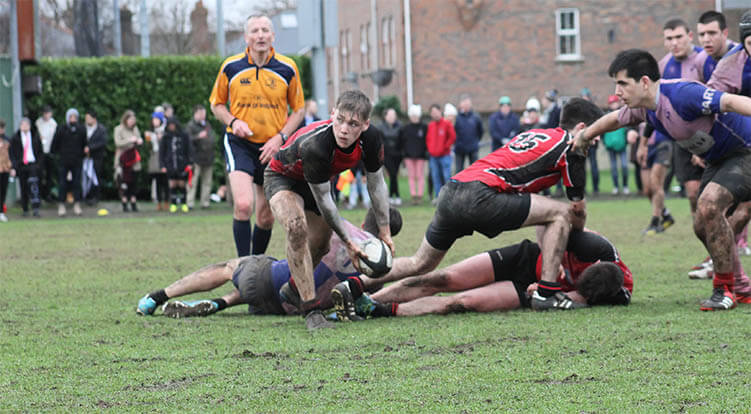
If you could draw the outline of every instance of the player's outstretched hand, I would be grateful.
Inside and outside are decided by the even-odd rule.
[[[347,251],[351,261],[356,270],[360,273],[363,273],[363,271],[360,267],[360,258],[369,258],[356,243],[351,240],[349,240],[346,244]]]
[[[386,234],[380,234],[379,237],[389,248],[392,255],[392,258],[395,254],[395,249],[393,241],[391,237],[390,233]]]
[[[259,159],[262,164],[266,164],[271,161],[272,157],[278,152],[282,144],[282,140],[281,136],[277,134],[265,143],[261,148],[261,153]]]
[[[248,137],[253,135],[253,134],[246,122],[239,119],[237,119],[233,122],[232,127],[233,131],[231,132],[236,136],[242,138]]]

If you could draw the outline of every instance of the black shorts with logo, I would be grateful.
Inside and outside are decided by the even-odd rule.
[[[229,174],[234,171],[243,171],[253,177],[253,183],[259,185],[263,185],[264,181],[264,171],[265,165],[260,162],[261,147],[265,144],[254,143],[227,132],[225,134],[223,143],[226,166],[226,170]]]
[[[464,182],[450,180],[441,190],[434,216],[427,230],[425,237],[432,247],[444,251],[448,250],[457,239],[477,231],[491,239],[506,230],[512,230],[520,228],[528,216],[530,205],[530,195],[525,193],[502,193],[478,181]]]
[[[248,303],[254,314],[262,314],[287,315],[278,298],[277,292],[274,291],[274,286],[271,279],[271,264],[277,260],[264,255],[244,256],[232,276],[233,283],[238,290],[244,303]]]
[[[648,148],[647,161],[647,168],[651,169],[654,164],[664,165],[668,169],[670,169],[673,158],[673,142],[669,140],[665,140],[657,144]]]
[[[692,157],[692,153],[683,148],[678,145],[674,145],[674,156],[673,163],[675,175],[678,181],[682,184],[688,181],[700,181],[704,171],[702,167],[695,165],[691,162]]]
[[[297,180],[283,175],[269,168],[264,171],[264,192],[268,201],[277,193],[284,190],[291,191],[302,197],[304,204],[304,209],[311,211],[320,216],[321,214],[308,183],[304,181]]]
[[[709,182],[713,182],[726,188],[734,196],[734,204],[730,211],[734,210],[735,206],[739,203],[747,201],[751,201],[751,148],[741,148],[732,152],[725,158],[708,164],[702,176],[699,194],[701,193]]]
[[[520,243],[486,252],[490,255],[496,281],[511,281],[517,292],[521,306],[526,307],[530,306],[529,299],[526,292],[529,285],[537,282],[536,271],[536,264],[541,251],[538,244],[526,239]]]

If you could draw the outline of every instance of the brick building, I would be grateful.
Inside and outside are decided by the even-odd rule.
[[[619,2],[603,0],[539,0],[533,2],[522,0],[340,0],[338,4],[339,46],[327,49],[329,96],[334,97],[341,91],[357,87],[373,97],[396,95],[405,109],[411,91],[413,102],[426,106],[432,103],[457,102],[461,94],[470,93],[476,110],[487,113],[496,110],[499,95],[511,95],[515,110],[520,110],[529,96],[541,96],[547,89],[556,88],[563,95],[577,95],[584,86],[591,90],[597,102],[603,104],[612,90],[612,81],[607,75],[607,66],[618,50],[635,47],[647,49],[658,59],[665,54],[661,33],[664,22],[673,17],[684,18],[694,29],[699,14],[724,4],[731,38],[738,40],[738,21],[743,11],[736,0],[632,0]],[[393,69],[392,81],[385,87],[375,87],[372,78],[380,68],[380,76]],[[411,47],[411,60],[404,52]],[[405,34],[408,30],[411,34],[406,43]],[[412,74],[408,77],[410,62]]]

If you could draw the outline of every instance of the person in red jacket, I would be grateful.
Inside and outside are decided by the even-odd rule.
[[[433,104],[430,108],[430,113],[432,120],[428,126],[426,137],[426,146],[430,157],[429,162],[431,177],[435,194],[435,199],[437,200],[441,187],[449,180],[451,173],[451,148],[456,139],[455,131],[451,122],[443,118],[439,104]]]

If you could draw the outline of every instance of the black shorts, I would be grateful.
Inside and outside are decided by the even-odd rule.
[[[673,142],[669,140],[666,140],[648,148],[647,163],[647,168],[651,169],[654,164],[664,165],[668,170],[671,166],[673,155]]]
[[[242,171],[253,177],[253,183],[263,186],[264,178],[264,171],[265,165],[261,163],[259,158],[261,153],[260,149],[264,144],[254,143],[238,137],[230,133],[225,133],[223,143],[226,166],[226,170],[229,174],[234,171]]]
[[[169,180],[187,180],[188,178],[188,173],[184,171],[167,171],[167,176]]]
[[[537,244],[526,239],[520,243],[502,248],[488,251],[492,262],[496,281],[511,281],[517,292],[521,306],[526,307],[530,306],[529,298],[526,292],[529,285],[537,282],[536,271],[536,264],[541,251],[538,244]]]
[[[733,152],[723,159],[708,164],[702,176],[699,194],[701,193],[709,182],[713,182],[726,188],[734,196],[734,204],[729,213],[741,202],[751,201],[751,148],[742,148]]]
[[[457,239],[477,231],[491,239],[504,231],[520,228],[528,216],[530,205],[530,195],[525,193],[501,193],[479,181],[474,181],[466,183],[454,180],[450,180],[441,190],[434,216],[427,230],[425,237],[432,247],[444,251],[448,250]]]
[[[674,145],[674,157],[673,162],[675,177],[682,184],[688,181],[697,181],[701,180],[704,170],[702,167],[693,164],[691,161],[693,154],[678,145]]]
[[[308,183],[304,181],[297,180],[283,175],[267,167],[264,172],[265,177],[263,186],[266,199],[269,200],[277,193],[284,190],[291,191],[301,196],[304,202],[304,209],[311,211],[320,216],[321,214]]]
[[[271,279],[271,264],[277,260],[271,257],[263,255],[255,255],[242,258],[232,277],[233,283],[239,292],[243,302],[248,303],[255,314],[262,314],[287,315],[278,298],[277,292],[274,291],[274,286]]]

